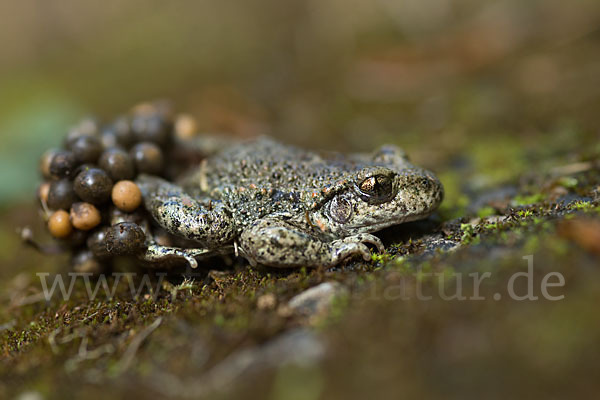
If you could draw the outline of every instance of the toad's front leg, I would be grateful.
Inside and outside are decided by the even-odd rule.
[[[331,241],[325,241],[306,232],[292,223],[280,217],[270,217],[256,222],[242,233],[239,244],[241,253],[252,265],[261,264],[273,267],[303,267],[334,266],[350,256],[360,255],[366,261],[371,260],[371,254],[367,244],[375,246],[379,251],[383,251],[384,247],[379,238],[369,234],[359,234]]]

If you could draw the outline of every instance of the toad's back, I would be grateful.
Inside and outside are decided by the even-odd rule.
[[[202,165],[182,182],[187,191],[199,197],[207,196],[214,200],[220,200],[226,203],[231,211],[242,219],[253,220],[262,216],[278,212],[295,214],[304,211],[319,200],[323,189],[329,187],[342,180],[351,173],[362,166],[358,163],[343,159],[324,159],[316,153],[280,144],[264,136],[252,141],[238,144],[228,148],[205,160]]]

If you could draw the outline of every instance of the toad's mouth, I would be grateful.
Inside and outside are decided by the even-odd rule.
[[[382,230],[389,227],[427,218],[434,212],[419,214],[411,215],[407,215],[382,221],[370,222],[365,223],[361,224],[352,225],[348,225],[344,228],[349,231],[362,233],[375,232]]]

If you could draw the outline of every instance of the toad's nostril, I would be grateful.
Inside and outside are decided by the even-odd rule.
[[[432,189],[433,185],[433,184],[432,180],[428,177],[424,177],[422,178],[421,178],[419,183],[420,183],[421,188],[428,191]]]

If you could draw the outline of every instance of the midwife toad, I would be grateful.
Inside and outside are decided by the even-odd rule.
[[[173,235],[195,241],[197,248],[164,247],[153,242],[142,257],[146,261],[159,261],[173,257],[184,257],[195,267],[195,257],[228,249],[246,258],[252,265],[261,264],[274,267],[332,266],[351,256],[358,255],[370,261],[369,244],[383,251],[382,241],[371,233],[390,226],[427,217],[438,207],[443,197],[443,186],[433,174],[410,163],[404,152],[395,146],[384,146],[371,155],[362,154],[323,156],[316,153],[280,144],[269,138],[263,137],[216,151],[206,158],[197,169],[175,184],[154,176],[142,175],[136,180],[143,194],[145,207],[160,226]],[[202,138],[194,145],[204,151]]]

